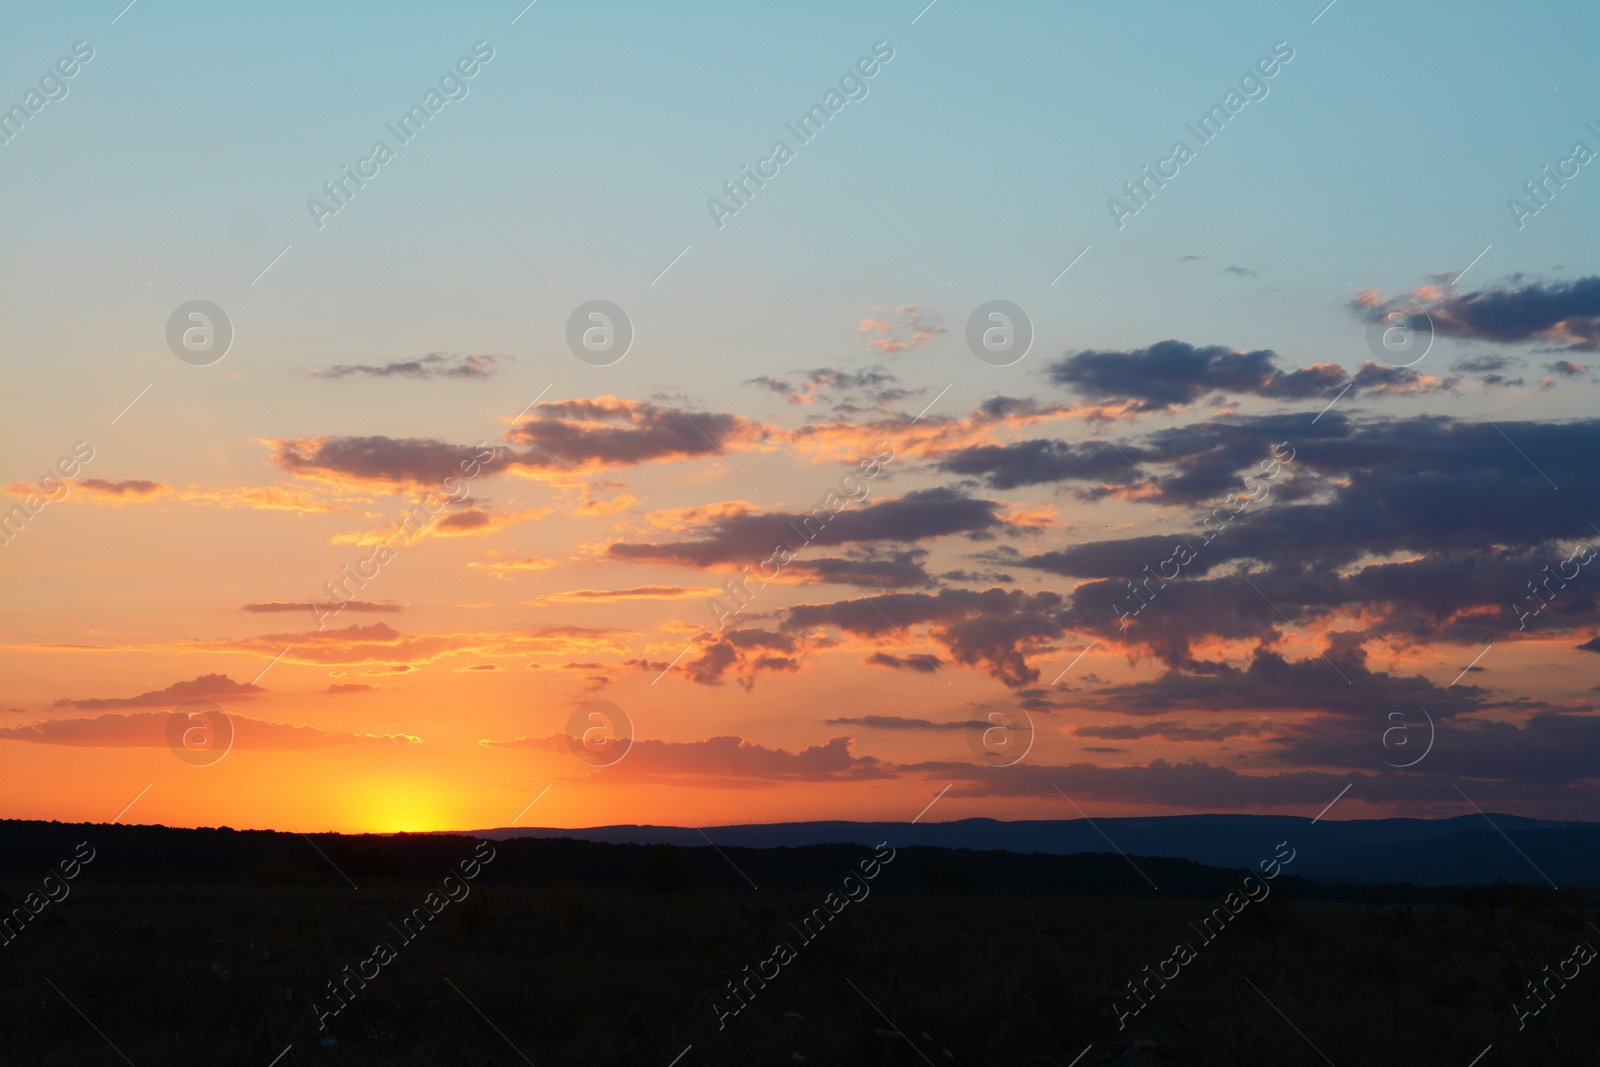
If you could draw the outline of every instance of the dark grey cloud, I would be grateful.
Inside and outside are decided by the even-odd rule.
[[[898,376],[880,367],[872,367],[858,372],[848,372],[827,368],[793,371],[786,379],[763,376],[748,380],[744,384],[757,386],[782,396],[791,404],[803,405],[824,401],[835,415],[880,413],[903,401],[924,393],[926,389],[905,387]]]
[[[1090,441],[1076,446],[1054,439],[1033,439],[1010,444],[972,446],[947,454],[937,464],[937,469],[954,474],[981,477],[990,488],[1005,490],[1036,484],[1051,484],[1071,480],[1101,481],[1112,480],[1123,482],[1137,473],[1131,465],[1152,457],[1150,453],[1131,445],[1121,449],[1103,441]]]
[[[1376,805],[1403,805],[1410,811],[1440,815],[1471,814],[1473,809],[1435,775],[1379,767],[1371,772],[1298,769],[1268,773],[1248,773],[1195,759],[1179,762],[1157,759],[1146,765],[1106,766],[1089,763],[1054,765],[1025,761],[997,774],[990,767],[955,761],[934,761],[900,766],[899,770],[921,773],[931,782],[958,782],[951,795],[976,797],[1059,797],[1059,793],[1103,801],[1156,805],[1182,811],[1202,811],[1301,808],[1309,819],[1348,787],[1351,795]],[[1522,812],[1539,818],[1591,819],[1600,802],[1600,784],[1595,779],[1557,780],[1506,776],[1472,781],[1469,790],[1474,802],[1492,812],[1514,805]]]
[[[323,369],[311,369],[311,376],[328,379],[339,379],[354,376],[385,378],[393,377],[419,379],[434,378],[458,378],[481,379],[493,376],[499,368],[500,361],[515,359],[504,355],[459,355],[442,352],[433,352],[419,357],[380,364],[341,364]]]
[[[836,514],[823,507],[808,513],[739,513],[710,519],[707,533],[697,540],[661,543],[613,543],[607,551],[612,558],[637,562],[663,562],[691,566],[757,563],[770,557],[776,546],[784,545],[801,554],[806,547],[889,542],[908,543],[957,534],[981,537],[1004,525],[998,516],[1000,502],[969,497],[951,489],[935,488],[910,492],[899,498],[842,508]],[[830,571],[844,577],[851,561],[832,560],[820,568],[813,560],[811,573],[824,580]],[[907,557],[896,564],[902,568],[915,561]],[[877,561],[876,568],[881,571],[884,561]]]
[[[272,441],[271,462],[280,469],[292,474],[334,479],[408,484],[435,488],[450,476],[459,477],[467,464],[480,457],[481,450],[475,447],[456,445],[429,438],[396,438],[374,434],[370,436],[340,436]]]
[[[1274,650],[1258,646],[1244,669],[1224,663],[1192,663],[1154,679],[1106,687],[1096,693],[1102,708],[1136,716],[1166,716],[1185,711],[1201,713],[1296,710],[1346,718],[1363,723],[1382,722],[1389,711],[1412,712],[1425,706],[1437,722],[1484,709],[1492,693],[1483,687],[1469,684],[1439,685],[1421,675],[1402,675],[1370,669],[1366,651],[1349,635],[1333,640],[1325,655],[1305,654],[1310,650],[1291,633],[1284,647],[1305,658],[1291,660]]]
[[[925,569],[923,561],[928,554],[927,549],[907,549],[902,551],[859,553],[846,557],[822,557],[814,559],[797,559],[784,569],[785,575],[792,575],[805,584],[853,584],[859,587],[877,589],[911,588],[933,584],[933,578]]]
[[[743,628],[706,635],[697,643],[694,655],[684,660],[683,669],[689,680],[702,685],[721,686],[731,674],[748,692],[762,673],[796,673],[800,667],[800,655],[806,650],[804,644],[791,635],[758,628]]]
[[[507,458],[506,465],[551,472],[638,465],[646,462],[718,455],[741,443],[761,439],[766,431],[741,416],[678,406],[604,398],[546,402],[534,410],[535,417],[523,421],[506,434],[508,440],[527,449]]]
[[[1576,782],[1597,777],[1596,753],[1600,751],[1600,714],[1541,709],[1516,721],[1468,717],[1445,721],[1428,705],[1395,709],[1373,719],[1383,727],[1375,731],[1370,723],[1321,716],[1285,727],[1281,736],[1273,739],[1269,758],[1274,763],[1301,766],[1359,766],[1377,763],[1402,764],[1417,759],[1416,770],[1432,775],[1466,779],[1514,779],[1550,782]],[[1434,747],[1424,756],[1430,734],[1428,715],[1433,716]]]
[[[1547,342],[1572,351],[1594,351],[1600,347],[1600,276],[1590,276],[1567,282],[1533,283],[1508,288],[1497,286],[1467,292],[1445,291],[1429,288],[1386,301],[1373,291],[1360,292],[1351,305],[1352,311],[1365,321],[1376,321],[1394,310],[1408,313],[1411,327],[1424,330],[1429,320],[1436,335],[1504,343]]]
[[[163,689],[121,698],[86,698],[82,699],[62,698],[54,702],[55,707],[69,707],[86,710],[151,707],[175,707],[191,700],[225,701],[248,698],[268,691],[252,683],[234,682],[227,674],[202,674],[194,679],[174,683]]]
[[[994,588],[984,591],[944,589],[936,593],[894,593],[823,604],[798,605],[787,610],[781,628],[785,633],[801,633],[829,626],[865,638],[905,642],[905,627],[923,624],[956,664],[977,668],[1014,689],[1037,681],[1040,673],[1028,660],[1052,649],[1066,628],[1066,603],[1060,594]]]
[[[1286,372],[1278,368],[1279,356],[1269,349],[1241,353],[1221,346],[1198,347],[1182,341],[1165,340],[1141,349],[1126,351],[1090,350],[1061,358],[1048,366],[1051,381],[1097,400],[1130,401],[1136,411],[1156,411],[1188,404],[1211,392],[1220,391],[1286,399],[1300,399],[1321,395],[1343,383],[1346,373],[1337,365],[1322,365]]]
[[[1454,370],[1467,373],[1485,373],[1502,371],[1513,367],[1525,365],[1526,361],[1519,358],[1496,354],[1485,355],[1460,359],[1452,366]]]
[[[824,781],[892,778],[892,772],[874,757],[853,755],[849,737],[835,737],[797,752],[768,747],[731,734],[682,743],[635,738],[627,752],[628,758],[604,769],[608,780],[668,777],[697,782],[710,787],[748,787],[776,781]],[[572,741],[566,735],[557,734],[546,737],[531,736],[505,740],[483,740],[480,744],[491,747],[567,752]]]
[[[1555,537],[1587,537],[1590,502],[1600,498],[1600,471],[1590,458],[1600,453],[1600,421],[1487,423],[1434,416],[1357,423],[1331,412],[1314,426],[1301,417],[1298,434],[1288,434],[1296,453],[1278,480],[1313,479],[1321,494],[1308,502],[1262,501],[1241,514],[1208,544],[1198,546],[1195,527],[1176,523],[1171,533],[1084,543],[1007,562],[1067,576],[1090,578],[1133,577],[1146,565],[1165,561],[1178,541],[1187,537],[1197,553],[1186,574],[1202,574],[1227,563],[1251,559],[1274,563],[1310,562],[1326,567],[1347,564],[1365,555],[1544,545]],[[1222,454],[1198,469],[1205,488],[1226,473],[1218,489],[1243,491],[1232,479],[1251,456],[1240,447],[1257,447],[1289,428],[1278,418],[1185,427],[1152,436],[1146,447],[1181,455],[1180,463]],[[1210,511],[1202,507],[1189,516],[1197,523]]]
[[[862,661],[866,665],[887,667],[893,669],[903,669],[926,673],[935,673],[945,661],[936,656],[918,654],[901,656],[879,651],[871,654]]]
[[[920,718],[880,715],[869,715],[859,717],[830,719],[824,721],[827,726],[857,726],[869,729],[903,731],[964,731],[976,728],[981,730],[991,727],[993,723],[983,720],[934,721]]]
[[[513,446],[461,446],[429,438],[396,438],[378,435],[357,437],[339,436],[272,441],[272,464],[290,473],[332,479],[408,484],[420,488],[438,488],[449,476],[460,478],[469,467],[491,475],[510,468],[562,474],[635,466],[648,462],[719,456],[741,444],[763,439],[767,430],[742,416],[606,397],[543,403],[504,436]]]
[[[239,610],[249,613],[280,613],[303,612],[319,613],[328,610],[328,605],[326,601],[310,602],[292,602],[270,601],[243,604]],[[400,613],[404,606],[390,602],[377,602],[356,600],[341,601],[340,610],[358,613]]]
[[[1286,431],[1278,418],[1209,423],[1152,434],[1140,444],[1155,464],[1165,459],[1181,473],[1165,475],[1155,484],[1161,501],[1200,500],[1174,513],[1168,533],[1086,541],[1028,555],[1003,547],[991,552],[991,561],[1078,579],[1064,621],[1074,628],[1144,645],[1173,665],[1187,662],[1193,642],[1202,636],[1266,640],[1286,617],[1299,625],[1342,608],[1363,613],[1374,633],[1408,641],[1449,640],[1467,643],[1567,632],[1600,623],[1600,573],[1568,563],[1542,595],[1548,602],[1526,626],[1528,582],[1544,581],[1570,556],[1572,541],[1592,542],[1591,503],[1600,497],[1600,472],[1589,457],[1600,454],[1600,421],[1490,424],[1435,416],[1357,422],[1331,412],[1314,425],[1302,415],[1295,457],[1272,484],[1271,494],[1224,523],[1212,508],[1226,492],[1239,491],[1238,472],[1252,456],[1247,448]],[[1125,632],[1118,618],[1139,606],[1140,598],[1151,601]],[[1171,578],[1180,546],[1194,557]],[[1212,538],[1201,526],[1209,518]]]
[[[1218,742],[1239,736],[1258,737],[1267,731],[1262,724],[1249,722],[1203,723],[1197,724],[1167,720],[1147,723],[1104,725],[1086,724],[1072,730],[1074,736],[1106,740],[1133,740],[1153,738],[1162,740],[1185,742]]]

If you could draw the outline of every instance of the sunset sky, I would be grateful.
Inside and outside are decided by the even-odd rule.
[[[1600,161],[1595,7],[1507,4],[986,5],[957,1],[772,8],[708,4],[245,5],[3,6],[1,108],[19,107],[0,146],[4,508],[0,815],[105,822],[131,822],[309,831],[910,819],[949,786],[927,818],[1033,819],[1202,812],[1316,813],[1349,785],[1332,818],[1510,813],[1571,820],[1600,818]],[[597,299],[623,309],[632,341],[621,356],[572,347]],[[191,301],[220,307],[233,334],[226,353],[181,351]],[[572,742],[598,699],[631,721],[631,749]],[[216,705],[233,740],[225,756],[185,737],[192,700]],[[1023,312],[1002,321],[974,312],[997,299]]]

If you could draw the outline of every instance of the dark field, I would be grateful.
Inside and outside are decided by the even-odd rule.
[[[854,846],[716,851],[544,841],[502,841],[454,903],[439,897],[409,942],[398,927],[479,844],[464,837],[316,839],[327,863],[299,836],[7,823],[2,827],[4,910],[20,909],[51,867],[80,839],[98,846],[63,898],[12,930],[0,954],[0,1060],[7,1064],[272,1064],[366,1065],[667,1064],[708,1064],[1068,1064],[1089,1046],[1080,1064],[1469,1064],[1491,1044],[1479,1067],[1600,1063],[1600,965],[1583,966],[1520,1031],[1511,1002],[1537,1007],[1523,983],[1552,974],[1578,943],[1600,944],[1595,903],[1582,891],[1332,888],[1281,875],[1208,943],[1192,929],[1245,873],[1137,858],[1162,891],[1152,891],[1121,856],[1024,856],[902,848],[830,915],[823,901],[873,850]],[[1188,941],[1196,956],[1120,1031],[1111,1005],[1133,1006],[1125,984],[1172,955],[1175,942]],[[395,953],[364,986],[347,978],[347,1005],[319,1028],[316,1010],[338,1007],[326,985],[364,964],[381,941]],[[773,969],[737,1015],[726,984]],[[795,953],[784,965],[766,964],[781,941]],[[796,926],[821,907],[809,941]],[[752,891],[733,864],[763,887]]]

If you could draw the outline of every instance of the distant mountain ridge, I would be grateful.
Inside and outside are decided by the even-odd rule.
[[[707,839],[722,847],[789,848],[820,844],[913,845],[1059,855],[1116,850],[1131,856],[1175,857],[1215,867],[1253,867],[1282,840],[1295,847],[1294,874],[1323,880],[1468,885],[1498,882],[1600,885],[1600,823],[1550,821],[1493,813],[1444,819],[1312,820],[1303,817],[1264,815],[1197,815],[1010,822],[979,818],[927,823],[827,821],[716,826],[703,829],[641,825],[619,825],[574,829],[515,827],[467,831],[487,839],[568,838],[610,843],[703,846]]]

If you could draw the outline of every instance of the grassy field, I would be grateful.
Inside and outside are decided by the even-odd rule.
[[[1588,965],[1519,1031],[1511,1003],[1579,941],[1600,945],[1594,908],[1558,904],[1382,906],[1296,901],[1288,887],[1246,910],[1209,944],[1190,929],[1216,900],[1015,899],[927,885],[852,902],[808,941],[791,924],[821,904],[821,893],[690,888],[673,856],[650,852],[629,887],[476,883],[408,943],[394,927],[438,885],[437,879],[363,879],[359,891],[342,881],[240,880],[199,884],[83,873],[64,902],[49,905],[0,952],[0,1046],[5,1064],[271,1064],[349,1065],[671,1064],[708,1064],[1067,1064],[1089,1046],[1081,1064],[1219,1064],[1454,1065],[1464,1067],[1492,1044],[1480,1067],[1600,1063],[1600,966]],[[1156,966],[1183,939],[1198,955],[1121,1031],[1111,1006],[1146,964]],[[379,941],[396,952],[321,1030],[311,1002],[333,1005],[324,985],[370,956]],[[729,983],[761,965],[785,941],[795,955],[719,1029]],[[36,880],[6,875],[4,907],[15,907]]]

